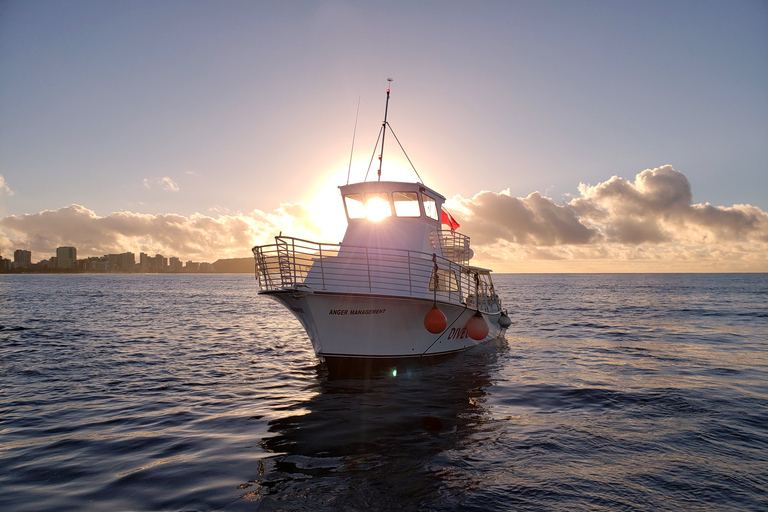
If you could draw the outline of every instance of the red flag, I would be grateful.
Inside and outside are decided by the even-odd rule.
[[[454,231],[461,226],[445,209],[441,209],[441,223],[444,224],[449,225],[452,231]]]

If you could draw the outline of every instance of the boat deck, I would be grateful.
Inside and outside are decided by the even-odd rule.
[[[462,263],[433,254],[401,249],[360,247],[337,244],[323,244],[290,237],[276,237],[276,244],[253,247],[260,290],[264,292],[292,289],[298,290],[374,294],[431,299],[455,304],[480,303],[480,310],[485,299],[495,296],[488,271],[463,264],[465,257],[457,247],[464,247],[464,243],[455,243],[455,234],[451,239],[451,255],[458,255]]]

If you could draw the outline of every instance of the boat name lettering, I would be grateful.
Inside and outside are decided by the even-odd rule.
[[[447,338],[448,339],[464,339],[468,337],[468,335],[465,327],[463,328],[451,328],[451,329]]]
[[[372,315],[383,314],[387,309],[370,309],[360,310],[356,309],[350,310],[344,309],[342,310],[336,309],[329,310],[329,315]]]

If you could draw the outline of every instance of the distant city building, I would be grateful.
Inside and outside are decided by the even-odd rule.
[[[146,253],[142,252],[140,254],[140,261],[139,265],[140,267],[140,271],[145,273],[150,271],[151,270],[150,259]]]
[[[108,257],[90,257],[85,259],[77,261],[80,269],[87,271],[106,271],[108,268]]]
[[[177,273],[178,272],[182,272],[183,267],[180,259],[176,257],[171,257],[169,260],[169,271]]]
[[[59,247],[56,251],[57,264],[57,268],[68,269],[74,268],[77,260],[76,255],[76,247]]]
[[[119,266],[120,264],[120,254],[107,254],[107,261],[108,265],[107,267],[108,271],[120,270]]]
[[[123,260],[121,262],[123,271],[134,271],[136,264],[135,258],[135,254],[131,252],[126,252],[121,255]]]
[[[129,272],[134,271],[136,265],[134,253],[127,252],[120,254],[109,254],[107,257],[107,270],[112,271],[116,271],[114,270]]]
[[[166,270],[167,264],[167,260],[164,256],[157,254],[154,259],[155,261],[155,271],[158,272],[165,272]]]
[[[77,251],[75,247],[57,247],[56,255],[33,264],[31,260],[31,251],[19,250],[14,251],[14,260],[4,259],[0,253],[0,272],[12,272],[17,269],[28,269],[32,271],[45,271],[57,269],[68,270],[107,272],[135,272],[206,273],[216,272],[216,267],[213,263],[188,261],[184,263],[177,257],[166,258],[162,255],[158,254],[152,257],[143,252],[140,253],[138,265],[134,253],[130,252],[118,254],[110,254],[98,257],[87,257],[77,261]]]
[[[15,250],[14,253],[14,263],[16,268],[29,268],[31,265],[31,251],[25,250]]]

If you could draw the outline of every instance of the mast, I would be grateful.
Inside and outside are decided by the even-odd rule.
[[[381,175],[383,158],[385,137],[386,133],[387,119],[388,108],[388,104],[390,96],[390,88],[388,87],[386,91],[386,96],[385,113],[384,120],[382,126],[382,142],[381,153],[379,157],[379,161],[380,163],[378,171],[378,181],[380,181]],[[386,80],[391,83],[393,80],[391,77]]]

